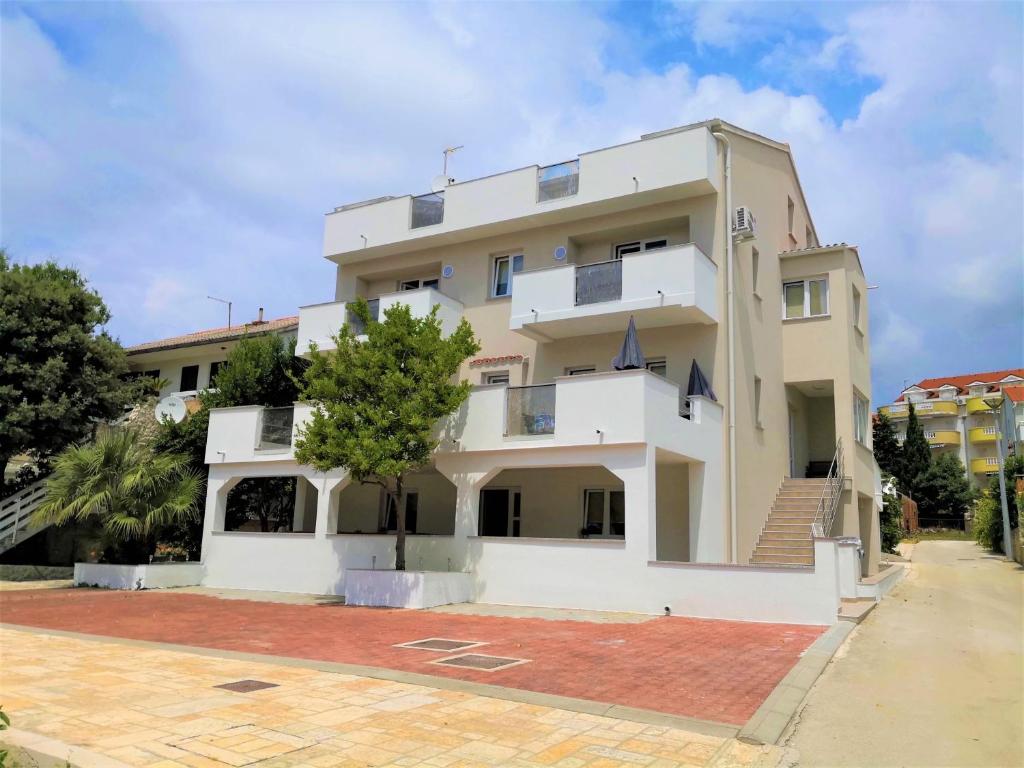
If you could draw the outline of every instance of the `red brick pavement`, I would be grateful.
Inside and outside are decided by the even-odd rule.
[[[808,646],[825,630],[821,627],[662,617],[642,623],[607,623],[479,616],[325,605],[298,605],[226,599],[191,594],[70,589],[0,592],[0,621],[5,623],[245,652],[366,665],[469,680],[522,689],[620,704],[738,725],[745,723]],[[392,647],[429,636],[487,642],[470,652],[529,659],[530,663],[492,672],[452,668],[426,663],[446,656],[442,653]]]

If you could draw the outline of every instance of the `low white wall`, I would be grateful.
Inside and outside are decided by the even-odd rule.
[[[437,606],[471,601],[473,592],[471,574],[456,572],[373,570],[347,569],[345,580],[345,601],[347,605],[423,609]]]
[[[122,565],[87,563],[76,563],[74,567],[74,582],[76,586],[95,586],[113,589],[133,590],[140,589],[151,589],[200,585],[203,575],[203,566],[199,563],[191,562],[183,563],[162,563],[138,565]]]

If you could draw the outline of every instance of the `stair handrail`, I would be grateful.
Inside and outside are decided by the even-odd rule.
[[[9,537],[12,543],[16,542],[18,532],[29,526],[31,513],[41,505],[46,495],[46,486],[48,478],[43,478],[0,501],[0,541],[6,541]]]
[[[814,522],[812,527],[813,535],[817,537],[826,537],[830,534],[835,518],[842,492],[845,478],[842,442],[840,437],[837,441],[836,450],[823,486],[821,496],[816,510]]]

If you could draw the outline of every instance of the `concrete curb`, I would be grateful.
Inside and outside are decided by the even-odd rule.
[[[726,739],[736,737],[740,729],[736,725],[676,715],[611,703],[555,695],[464,680],[362,665],[232,651],[168,643],[80,633],[66,630],[49,629],[1,622],[0,628],[42,635],[65,637],[86,641],[107,643],[258,663],[303,668],[332,673],[351,675],[464,693],[497,699],[619,719],[655,726],[669,727]]]
[[[27,756],[38,768],[63,768],[69,764],[77,768],[132,768],[127,764],[78,746],[68,744],[52,738],[31,732],[14,728],[0,732],[0,744],[9,749],[12,757],[17,761]]]
[[[857,625],[847,621],[839,621],[828,630],[811,645],[796,664],[779,683],[737,735],[738,740],[751,744],[777,744],[811,688],[841,645]]]

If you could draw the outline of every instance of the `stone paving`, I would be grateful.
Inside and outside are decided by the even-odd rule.
[[[0,593],[0,619],[3,623],[252,653],[354,664],[453,678],[543,693],[647,709],[738,726],[745,723],[824,628],[667,617],[633,623],[581,621],[362,608],[332,604],[308,605],[225,599],[197,594],[61,589]],[[471,651],[529,661],[493,672],[432,664],[445,654],[393,646],[435,636],[484,643]]]
[[[786,762],[786,752],[776,747],[751,747],[726,738],[441,689],[283,665],[222,658],[106,641],[90,640],[0,628],[0,700],[17,728],[90,750],[99,757],[146,768],[195,768],[316,766],[429,766],[435,768],[462,768],[470,766],[552,766],[586,768],[627,765],[655,768],[751,766],[777,766]],[[215,686],[252,678],[275,686],[248,693],[235,693]]]

